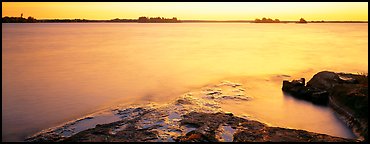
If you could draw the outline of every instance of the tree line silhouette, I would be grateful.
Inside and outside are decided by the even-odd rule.
[[[176,23],[181,21],[178,21],[176,17],[173,17],[172,19],[162,18],[164,17],[160,18],[162,17],[156,17],[152,18],[154,17],[149,18],[145,17],[139,17],[138,22],[139,23]]]
[[[77,19],[46,19],[38,20],[32,17],[31,16],[26,19],[27,18],[23,18],[23,14],[21,14],[21,17],[10,17],[6,16],[2,18],[2,23],[44,23],[63,22],[129,22],[148,23],[176,23],[180,22],[176,17],[170,18],[153,17],[149,18],[145,17],[140,17],[137,19],[121,19],[117,18],[109,20],[97,20]]]
[[[171,18],[157,17],[151,17],[149,18],[144,16],[140,17],[137,19],[121,19],[117,18],[109,20],[98,20],[76,19],[42,19],[38,20],[33,17],[29,16],[28,18],[23,18],[23,14],[21,14],[21,17],[10,17],[8,16],[2,17],[2,23],[59,23],[57,22],[65,23],[69,23],[84,22],[82,23],[91,22],[123,22],[144,23],[169,23],[190,22],[241,22],[262,23],[309,23],[304,18],[300,18],[300,20],[298,21],[280,21],[279,19],[275,19],[267,18],[263,17],[262,19],[249,20],[227,21],[223,21],[201,20],[179,20],[175,17]],[[310,23],[367,23],[367,21],[326,21],[323,20],[319,21],[310,21]]]
[[[258,23],[280,23],[280,20],[278,19],[272,20],[271,18],[267,18],[263,17],[261,21],[261,19],[255,19],[255,21],[253,22]]]
[[[2,20],[3,23],[36,23],[37,21],[36,19],[30,16],[27,18],[28,19],[21,17],[23,16],[19,17],[11,17],[5,16],[7,17],[3,17]]]

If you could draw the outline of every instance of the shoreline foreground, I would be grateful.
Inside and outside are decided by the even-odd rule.
[[[245,95],[245,90],[241,84],[224,81],[216,85],[203,88],[198,91],[188,92],[173,102],[163,105],[159,105],[152,103],[127,107],[121,107],[113,108],[95,115],[91,115],[59,126],[42,131],[26,139],[26,141],[33,142],[127,142],[284,142],[357,142],[365,140],[361,137],[358,139],[351,139],[343,138],[301,130],[269,126],[256,120],[252,120],[247,116],[239,117],[230,112],[224,111],[220,108],[220,103],[225,100],[244,101],[249,101],[253,98]],[[287,83],[289,83],[284,81],[284,92]],[[311,81],[317,78],[314,77]],[[368,141],[366,136],[365,141]]]

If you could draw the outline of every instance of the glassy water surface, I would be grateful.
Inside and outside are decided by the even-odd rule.
[[[278,75],[291,75],[288,79],[304,77],[308,80],[316,73],[323,70],[329,70],[341,72],[368,73],[368,24],[263,24],[241,23],[187,23],[165,24],[109,23],[73,23],[68,24],[58,23],[38,23],[36,24],[2,24],[2,141],[21,141],[24,137],[41,130],[116,104],[131,104],[149,102],[167,103],[189,90],[220,80],[228,80],[232,77],[239,77],[233,80],[241,82],[248,88],[247,94],[256,98],[252,101],[238,105],[225,103],[224,108],[235,113],[251,115],[271,125],[302,129],[344,137],[354,137],[349,129],[337,119],[329,108],[318,106],[284,95],[281,90],[282,78],[277,78]]]

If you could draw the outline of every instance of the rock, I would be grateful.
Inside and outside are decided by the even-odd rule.
[[[49,133],[45,135],[39,135],[32,137],[26,139],[26,141],[33,142],[58,142],[64,140],[64,137],[61,136],[54,133]]]
[[[180,136],[177,141],[180,142],[213,142],[213,141],[207,138],[208,137],[203,134],[196,131],[190,131],[192,132],[188,132],[185,136]]]
[[[186,104],[192,104],[189,100],[183,99],[178,99],[176,102],[176,104],[181,104],[179,105]]]
[[[329,97],[328,99],[329,93],[326,91],[315,91],[317,92],[313,92],[311,96],[311,98],[312,102],[318,104],[322,104],[326,105],[328,102]]]
[[[283,85],[282,90],[298,98],[303,98],[308,100],[316,104],[322,104],[324,105],[329,104],[347,125],[352,128],[354,133],[361,139],[367,142],[368,128],[368,75],[360,75],[344,73],[338,73],[326,71],[322,71],[314,75],[310,81],[306,85],[302,84],[302,80],[294,80],[291,82],[287,81],[283,81]]]
[[[302,78],[298,80],[292,80],[291,82],[284,80],[282,89],[283,91],[288,93],[297,98],[308,100],[316,104],[325,105],[327,104],[328,100],[328,92],[324,90],[319,89],[315,87],[313,87],[305,86],[305,80],[306,79]],[[326,73],[323,74],[326,75]]]
[[[341,115],[344,121],[354,132],[356,134],[364,138],[365,141],[367,141],[368,133],[368,87],[360,84],[351,84],[345,83],[347,84],[341,84],[337,85],[332,89],[330,97],[330,105],[337,113]]]
[[[360,82],[358,80],[354,78],[350,75],[342,74],[338,74],[340,79],[345,83],[350,84],[357,84]]]
[[[93,119],[95,117],[88,116],[90,117],[86,117],[78,120],[75,122],[79,122],[85,120]]]
[[[289,89],[293,87],[301,86],[305,86],[305,80],[306,79],[302,78],[299,80],[293,80],[290,82],[286,80],[283,81],[283,90],[284,88]]]
[[[214,139],[215,135],[214,131],[221,125],[225,123],[237,129],[233,136],[233,141],[236,142],[282,142],[286,141],[291,142],[349,142],[355,142],[356,140],[329,136],[329,135],[313,133],[302,130],[298,130],[290,129],[275,127],[270,127],[264,124],[257,121],[249,120],[233,116],[228,115],[225,113],[200,113],[194,112],[186,115],[182,122],[188,122],[195,123],[201,126],[196,130],[189,132],[185,138],[187,141],[191,137],[194,138],[189,140],[206,142],[207,141],[219,141],[216,139]],[[209,128],[211,130],[205,131],[201,130],[205,127]],[[179,138],[183,139],[184,137]]]
[[[361,139],[364,139],[364,141],[367,141],[368,129],[368,75],[360,75],[344,73],[337,73],[325,71],[317,73],[307,84],[307,88],[308,87],[319,89],[328,93],[319,93],[328,97],[329,106],[333,108],[342,118],[347,125],[352,128],[354,133]],[[322,101],[327,99],[317,99]],[[312,96],[321,97],[316,95]]]
[[[358,140],[335,137],[323,134],[319,134],[305,131],[275,127],[270,127],[257,121],[249,120],[231,115],[228,113],[219,112],[215,113],[191,112],[184,115],[179,124],[180,125],[192,125],[193,129],[185,134],[180,134],[179,136],[170,138],[163,138],[169,136],[158,131],[161,127],[156,127],[152,129],[140,129],[138,126],[140,121],[145,117],[158,112],[152,111],[146,111],[146,113],[141,116],[128,120],[123,120],[107,124],[98,125],[94,128],[82,131],[68,138],[50,138],[46,141],[52,142],[54,141],[69,142],[142,142],[165,141],[173,140],[177,142],[215,142],[226,141],[226,139],[215,138],[224,133],[216,133],[221,128],[232,128],[232,131],[228,131],[227,141],[242,142],[281,142],[285,141],[294,142],[355,142]],[[112,134],[112,130],[125,124],[125,127]],[[171,127],[166,127],[168,132],[173,132],[179,129],[171,129]],[[154,116],[152,121],[157,121]],[[38,143],[44,140],[43,139],[39,139]]]
[[[231,112],[225,112],[226,115],[233,116],[233,113]]]
[[[216,91],[211,92],[207,93],[207,95],[219,95],[223,93]]]
[[[298,98],[307,99],[311,99],[312,91],[308,88],[304,86],[304,78],[299,79],[301,80],[294,80],[291,82],[290,82],[286,80],[283,81],[283,85],[282,89],[283,91],[288,93]]]
[[[314,75],[311,80],[307,83],[307,87],[310,87],[316,89],[329,91],[328,90],[331,88],[335,85],[342,82],[342,81],[336,73],[327,71],[323,71]]]
[[[274,141],[307,142],[312,141],[319,142],[323,141],[328,142],[334,141],[355,142],[358,140],[335,137],[327,135],[298,130],[275,127],[271,127],[260,122],[236,116],[230,112],[224,112],[220,109],[214,108],[210,105],[218,105],[214,100],[206,99],[201,99],[205,94],[202,90],[200,97],[194,97],[186,96],[175,102],[157,107],[154,106],[136,107],[127,108],[122,110],[118,109],[113,110],[115,115],[125,117],[113,122],[96,125],[92,128],[80,131],[70,136],[64,137],[54,131],[35,137],[26,141],[35,142],[169,142],[173,141],[180,142],[217,142],[224,141],[247,142],[265,142]],[[292,88],[299,87],[305,88],[303,79],[292,82]],[[324,93],[315,93],[319,96],[324,95]],[[92,120],[99,119],[97,116]],[[188,102],[192,102],[191,106]]]

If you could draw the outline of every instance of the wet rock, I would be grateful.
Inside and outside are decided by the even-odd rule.
[[[301,130],[288,129],[275,127],[270,127],[262,123],[256,121],[244,119],[226,114],[227,113],[198,113],[194,112],[186,115],[182,121],[182,124],[186,124],[190,123],[195,124],[199,126],[195,131],[190,132],[184,137],[180,137],[179,139],[184,141],[189,140],[206,142],[204,141],[219,141],[225,139],[217,139],[214,131],[216,131],[226,123],[226,127],[237,128],[231,132],[233,132],[232,141],[237,142],[264,142],[273,141],[280,142],[287,141],[294,142],[323,141],[327,142],[336,141],[351,141],[353,142],[357,140],[334,137],[327,135],[314,133]],[[206,127],[209,130],[205,130]]]
[[[234,88],[242,85],[238,83],[229,82],[231,81],[224,81],[220,84],[218,85],[221,86],[229,86]]]
[[[65,137],[62,136],[54,133],[49,133],[47,134],[34,136],[34,137],[27,138],[25,141],[32,142],[58,142],[64,140]]]
[[[311,96],[313,92],[312,90],[305,86],[304,85],[304,78],[303,78],[299,80],[294,80],[290,82],[286,80],[283,81],[283,85],[282,89],[283,91],[291,94],[296,97],[304,99],[311,99]]]
[[[367,142],[368,136],[368,87],[360,84],[339,84],[334,87],[331,91],[329,102],[329,106],[330,106],[339,114],[340,114],[345,123],[354,131],[354,133],[361,137]]]
[[[207,95],[218,95],[223,93],[216,91],[211,92],[207,93]]]
[[[178,99],[176,102],[176,104],[183,105],[188,104],[192,104],[189,100],[183,99]]]
[[[340,79],[345,83],[350,84],[359,84],[359,81],[353,77],[351,76],[353,75],[343,74],[338,74]]]
[[[287,93],[288,93],[297,98],[304,99],[312,102],[316,104],[322,105],[326,105],[328,101],[328,93],[326,90],[322,90],[315,87],[313,87],[305,86],[305,80],[306,79],[302,78],[298,80],[292,80],[291,82],[284,80],[282,90]]]
[[[233,116],[233,113],[231,112],[225,112],[226,115]]]
[[[190,131],[192,132],[188,132],[185,136],[180,136],[180,137],[176,139],[176,141],[181,142],[216,142],[214,141],[208,137],[201,133],[196,131]]]
[[[322,104],[324,105],[328,103],[328,99],[329,93],[326,91],[315,91],[317,92],[313,92],[311,96],[311,98],[312,102],[318,104]]]
[[[335,85],[342,82],[342,81],[336,73],[327,71],[323,71],[314,75],[311,80],[307,83],[307,87],[309,87],[321,90],[326,90],[326,91],[333,87]]]
[[[93,119],[95,117],[88,116],[90,117],[86,117],[78,120],[75,122],[79,122],[85,120]]]
[[[290,77],[292,76],[288,75],[283,74],[283,75],[280,76],[284,77]]]
[[[314,133],[302,130],[298,130],[282,128],[274,127],[270,127],[266,128],[266,133],[268,133],[268,135],[264,136],[264,141],[275,142],[356,142],[356,140],[346,139],[338,137],[334,137],[327,135]]]
[[[264,131],[261,132],[248,130],[244,130],[244,131],[237,132],[233,137],[234,137],[233,142],[266,142],[266,139],[265,141],[263,135],[266,135],[266,133],[261,133],[264,132]]]
[[[149,111],[139,117],[129,120],[123,120],[107,124],[98,125],[94,128],[80,132],[70,137],[62,139],[56,137],[47,139],[47,141],[78,142],[143,142],[166,141],[189,142],[218,142],[223,141],[246,142],[279,142],[283,141],[296,142],[307,142],[311,141],[316,142],[329,142],[333,141],[348,142],[354,142],[357,140],[347,139],[309,132],[301,130],[288,129],[275,127],[270,127],[257,121],[244,119],[230,114],[221,112],[215,113],[191,112],[182,116],[183,118],[178,124],[192,129],[184,134],[178,133],[178,136],[159,132],[157,127],[142,129],[139,126],[142,120],[146,119],[154,113],[158,115],[158,111]],[[175,127],[173,128],[167,127],[169,133],[176,133],[176,131],[182,131]],[[114,133],[112,132],[117,126],[122,128]],[[150,119],[153,121],[161,121],[163,120]],[[45,139],[40,139],[36,142],[41,142]]]
[[[45,141],[52,142],[141,142],[214,142],[233,141],[237,142],[280,141],[349,141],[355,141],[357,140],[340,138],[304,131],[300,131],[292,129],[287,129],[270,127],[260,122],[236,116],[230,112],[224,112],[216,106],[220,103],[215,99],[208,99],[205,92],[202,90],[197,93],[190,95],[186,95],[175,102],[157,107],[153,106],[145,107],[134,107],[123,109],[116,109],[112,111],[114,116],[121,117],[116,121],[104,124],[98,124],[91,128],[79,131],[71,136],[64,137],[60,133],[65,130],[68,130],[73,122],[38,136],[28,141],[35,142],[41,142]],[[220,87],[219,91],[225,95],[218,95],[219,100],[225,100],[223,96],[228,95],[231,97],[244,97],[239,92],[232,92],[238,88],[230,87]],[[294,81],[300,85],[304,84],[304,80]],[[96,116],[95,118],[90,120],[89,122],[100,118]]]
[[[299,81],[294,80],[291,82],[287,81],[283,81],[283,86],[282,90],[294,96],[295,97],[302,98],[302,97],[314,103],[326,105],[327,104],[335,110],[335,112],[339,114],[341,118],[348,126],[352,128],[354,133],[361,139],[367,142],[368,128],[368,75],[360,75],[344,73],[338,73],[326,71],[322,71],[314,75],[310,81],[308,82],[306,86],[302,85]]]
[[[226,125],[222,125],[217,129],[216,134],[216,139],[217,137],[218,141],[227,142],[232,142],[233,140],[233,136],[235,132],[237,127],[233,126],[233,127],[229,125],[225,124]]]
[[[341,117],[341,118],[348,126],[352,128],[355,134],[365,141],[367,141],[368,133],[368,75],[363,75],[344,73],[337,73],[324,71],[317,74],[308,82],[307,86],[319,89],[328,92],[327,94],[329,98],[329,106],[333,108]]]

